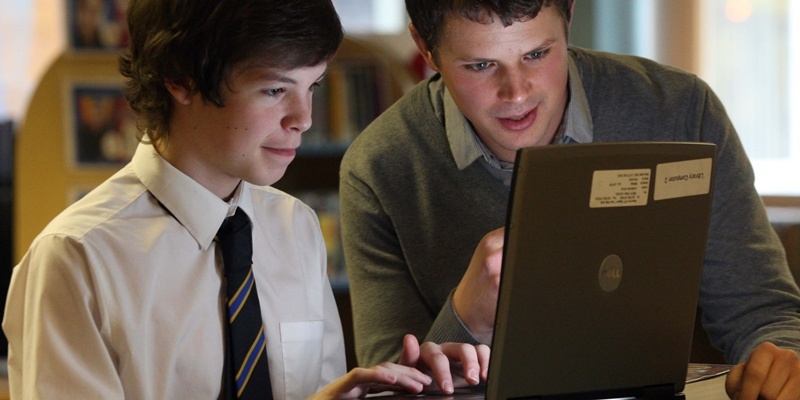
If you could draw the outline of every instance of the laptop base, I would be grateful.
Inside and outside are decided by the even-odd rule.
[[[650,400],[685,400],[685,395],[682,393],[675,393],[673,385],[662,385],[643,388],[635,391],[641,393],[634,397],[630,397],[633,391],[629,390],[621,391],[611,391],[600,393],[569,394],[548,396],[527,396],[510,398],[507,400],[581,400],[604,399],[610,399],[619,400],[623,399]]]

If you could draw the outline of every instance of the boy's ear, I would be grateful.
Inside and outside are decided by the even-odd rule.
[[[570,17],[567,23],[568,28],[571,27],[571,23],[574,18],[574,14],[575,0],[573,0],[571,5],[570,6],[570,13],[569,15]]]
[[[174,100],[180,104],[189,104],[194,93],[194,89],[191,81],[187,78],[177,78],[179,79],[166,78],[164,81],[165,86],[172,96]]]
[[[433,57],[432,53],[423,39],[414,26],[411,22],[408,26],[411,36],[429,68],[437,72],[439,72],[438,68]]]

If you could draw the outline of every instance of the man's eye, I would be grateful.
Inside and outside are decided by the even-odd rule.
[[[530,53],[528,57],[531,59],[537,60],[542,58],[546,56],[548,54],[549,50],[545,50],[541,51],[538,51]]]
[[[469,65],[469,69],[476,71],[482,71],[486,69],[490,66],[490,62],[481,62]]]

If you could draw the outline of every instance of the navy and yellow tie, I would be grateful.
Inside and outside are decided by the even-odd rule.
[[[226,292],[227,296],[228,336],[227,350],[228,374],[226,385],[226,395],[238,399],[272,399],[271,385],[269,376],[265,334],[252,268],[252,234],[250,222],[247,215],[238,207],[234,215],[225,219],[217,234],[217,240],[222,252],[225,277],[227,281]]]

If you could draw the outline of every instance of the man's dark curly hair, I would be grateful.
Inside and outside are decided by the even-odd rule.
[[[225,103],[220,90],[235,65],[254,60],[267,60],[268,66],[283,69],[317,66],[332,59],[343,39],[343,30],[337,14],[330,0],[130,0],[127,15],[130,32],[130,45],[120,58],[120,72],[127,78],[125,94],[131,108],[137,114],[139,127],[153,142],[168,138],[172,109],[171,97],[165,86],[165,80],[176,82],[200,93],[205,100],[222,108]]]
[[[571,17],[570,12],[573,0],[405,0],[406,8],[412,23],[431,52],[435,55],[442,33],[446,15],[452,15],[468,19],[475,22],[484,23],[492,23],[495,18],[499,18],[505,27],[517,21],[526,21],[535,18],[543,7],[554,6],[559,11],[563,18],[566,31]]]

